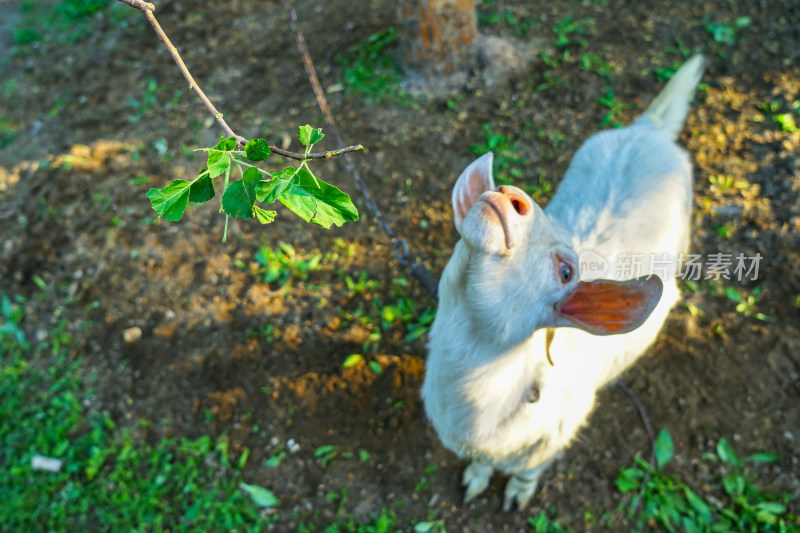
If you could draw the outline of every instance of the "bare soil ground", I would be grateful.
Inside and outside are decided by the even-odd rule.
[[[633,405],[616,387],[603,391],[588,427],[546,477],[528,513],[500,513],[503,480],[496,477],[487,495],[466,506],[460,504],[462,463],[440,445],[425,418],[418,394],[425,367],[425,337],[405,341],[409,329],[434,303],[398,263],[339,162],[318,163],[316,170],[355,198],[362,220],[328,231],[301,222],[284,209],[269,227],[233,221],[227,245],[220,242],[223,220],[213,205],[191,210],[180,224],[157,222],[144,193],[177,178],[192,178],[204,161],[190,149],[212,145],[221,133],[186,87],[165,50],[137,12],[114,9],[99,13],[91,31],[71,43],[49,34],[40,48],[1,47],[2,111],[17,134],[0,153],[0,292],[26,296],[29,335],[42,337],[59,321],[82,342],[76,353],[88,375],[98,376],[90,409],[106,411],[121,425],[150,420],[140,437],[228,435],[233,453],[250,448],[246,480],[272,489],[281,499],[279,531],[334,521],[339,504],[325,495],[347,489],[351,513],[366,519],[388,506],[407,519],[444,518],[449,531],[521,531],[528,516],[553,507],[563,522],[579,530],[619,530],[627,527],[613,479],[635,454],[649,455],[649,441]],[[407,103],[377,102],[341,88],[341,69],[335,57],[395,23],[393,2],[297,2],[301,20],[344,137],[369,147],[355,161],[396,228],[436,273],[442,270],[455,242],[448,196],[454,179],[472,157],[470,146],[487,144],[485,125],[513,143],[519,182],[558,181],[574,152],[610,110],[597,103],[609,86],[622,106],[613,118],[628,124],[664,86],[652,72],[683,61],[678,46],[708,54],[709,67],[681,139],[695,161],[696,199],[693,252],[762,255],[757,281],[704,283],[674,309],[655,347],[622,378],[642,401],[655,428],[668,427],[677,445],[672,471],[702,492],[708,473],[697,459],[725,436],[745,455],[762,449],[782,453],[783,461],[760,472],[765,488],[800,496],[800,133],[786,131],[773,119],[800,99],[800,6],[795,1],[612,2],[517,2],[497,0],[481,7],[485,32],[514,37],[547,54],[564,58],[551,27],[566,16],[593,21],[566,58],[551,66],[536,52],[530,68],[493,87],[472,84],[461,96]],[[323,124],[279,2],[159,1],[158,17],[196,77],[238,133],[279,143],[302,123]],[[255,254],[263,244],[276,248],[279,241],[291,242],[301,259],[322,253],[322,269],[295,276],[284,288],[264,283]],[[731,46],[716,42],[705,28],[711,21],[728,24],[745,15],[752,20]],[[610,64],[610,79],[583,68],[581,57],[590,51]],[[20,1],[3,4],[10,16],[0,27],[0,42],[10,43]],[[412,301],[413,314],[405,320],[380,320],[383,308]],[[748,309],[717,293],[728,287],[756,299]],[[380,374],[365,363],[344,370],[341,363],[353,352],[380,364]],[[337,445],[339,456],[326,464],[313,454],[321,445]],[[271,469],[264,461],[286,450],[290,438],[300,447]],[[583,521],[586,510],[611,513],[602,525]],[[141,339],[125,343],[124,330],[140,327]],[[710,183],[715,176],[732,176],[737,187]],[[351,21],[356,25],[337,51],[334,47]],[[531,23],[524,34],[512,22]],[[334,148],[330,135],[321,148]],[[756,311],[774,322],[756,320]]]

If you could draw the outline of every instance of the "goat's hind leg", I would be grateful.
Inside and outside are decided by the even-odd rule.
[[[515,472],[507,482],[504,494],[503,511],[510,511],[515,501],[519,510],[524,509],[529,502],[537,488],[540,477],[555,459],[552,458],[545,461],[533,469]]]
[[[465,488],[464,503],[467,503],[486,490],[490,482],[493,468],[490,464],[476,460],[473,460],[463,473],[462,484]]]

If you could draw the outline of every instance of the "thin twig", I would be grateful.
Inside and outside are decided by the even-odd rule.
[[[159,24],[154,14],[155,5],[141,0],[118,0],[123,3],[141,11],[154,30],[160,40],[164,43],[183,76],[189,84],[189,89],[195,92],[224,131],[226,136],[235,138],[238,147],[243,147],[248,143],[247,139],[235,133],[223,118],[223,114],[219,112],[194,79],[186,66],[177,50]],[[303,161],[313,159],[326,159],[364,149],[362,145],[355,145],[325,152],[318,152],[306,154],[288,151],[270,144],[271,151],[287,158]]]
[[[285,157],[298,160],[323,159],[327,159],[348,153],[365,149],[362,145],[353,145],[331,151],[321,152],[314,152],[306,154],[291,152],[274,146],[270,146],[271,151]]]
[[[614,382],[629,398],[634,404],[639,414],[649,438],[651,447],[651,454],[650,463],[652,470],[656,470],[655,449],[655,436],[651,425],[649,419],[643,406],[634,393],[621,381],[618,380]],[[643,479],[638,496],[631,511],[635,513],[639,504],[641,501],[648,482],[651,476],[651,470],[647,470]]]
[[[345,41],[356,27],[355,23],[351,21],[347,23],[344,31],[338,41],[330,48],[325,57],[325,62],[329,65],[331,65],[334,58]]]

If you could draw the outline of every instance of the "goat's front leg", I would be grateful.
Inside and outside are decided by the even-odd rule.
[[[486,490],[490,482],[491,476],[494,468],[489,464],[475,460],[474,459],[469,466],[464,471],[462,479],[462,484],[465,488],[464,503],[467,503]]]
[[[503,511],[509,511],[516,500],[518,510],[524,509],[532,497],[538,485],[539,480],[541,476],[554,460],[554,457],[545,461],[535,468],[514,473],[506,484],[504,494]]]

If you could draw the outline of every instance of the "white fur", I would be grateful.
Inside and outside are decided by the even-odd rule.
[[[468,500],[486,487],[492,467],[516,476],[506,489],[504,508],[516,500],[520,507],[527,503],[543,470],[556,455],[572,441],[594,407],[596,391],[634,362],[654,341],[668,313],[679,296],[674,279],[665,279],[660,302],[640,327],[622,335],[596,336],[575,327],[557,328],[549,351],[555,366],[549,364],[545,351],[547,327],[568,325],[558,316],[557,305],[573,291],[575,282],[562,283],[553,262],[554,253],[573,261],[585,250],[593,250],[612,260],[618,254],[634,252],[678,255],[688,249],[692,182],[689,156],[673,142],[684,120],[690,97],[704,68],[700,56],[686,63],[642,117],[628,128],[602,132],[590,138],[577,152],[554,198],[543,212],[531,201],[532,211],[524,217],[509,211],[505,216],[514,247],[505,246],[504,233],[497,216],[484,202],[476,202],[465,216],[456,216],[461,237],[445,270],[439,287],[440,303],[430,336],[426,375],[422,391],[426,412],[445,447],[483,467],[465,471]],[[454,191],[454,205],[476,195],[463,184],[479,160],[465,170]],[[480,181],[490,185],[491,157],[486,157],[479,166]],[[533,386],[538,390],[538,401],[525,402]],[[510,194],[525,194],[513,188]]]

